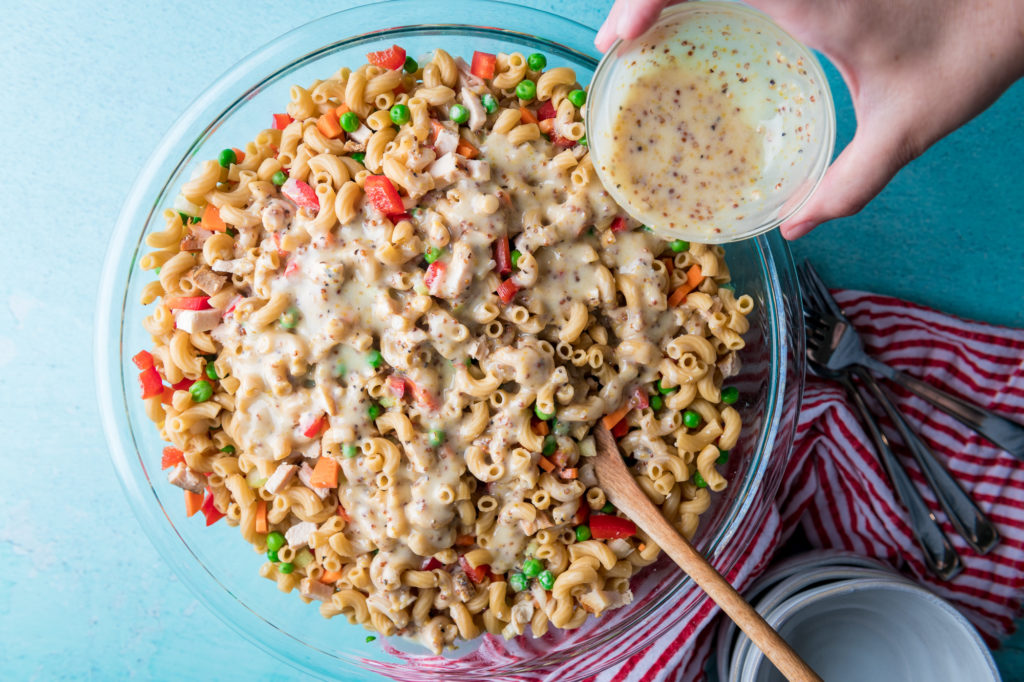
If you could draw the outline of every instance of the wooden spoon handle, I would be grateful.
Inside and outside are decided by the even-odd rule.
[[[708,594],[790,682],[822,682],[821,678],[811,669],[789,645],[704,557],[666,521],[664,517],[636,485],[628,471],[621,462],[616,443],[606,428],[599,424],[595,430],[601,450],[611,447],[618,461],[618,466],[603,466],[598,462],[598,474],[602,487],[610,501],[621,510],[656,543]]]

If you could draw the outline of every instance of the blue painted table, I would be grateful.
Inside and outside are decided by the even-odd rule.
[[[282,679],[295,671],[242,640],[207,611],[177,581],[147,541],[127,507],[107,459],[95,405],[90,354],[95,289],[107,239],[124,195],[152,148],[189,101],[228,66],[281,32],[353,3],[341,0],[328,6],[303,0],[259,6],[238,0],[143,3],[115,0],[103,3],[38,2],[2,4],[0,57],[4,70],[0,125],[8,202],[2,218],[6,252],[0,278],[0,424],[4,473],[0,478],[0,639],[5,672],[11,679],[176,679],[190,672],[208,679]],[[1024,150],[1020,111],[1024,110],[1024,85],[1019,84],[988,112],[917,160],[862,214],[824,227],[795,246],[798,256],[813,256],[830,282],[893,294],[981,320],[1023,326],[1020,163]],[[611,2],[524,0],[523,4],[560,11],[597,27]],[[844,88],[832,72],[840,119],[840,145],[850,139],[855,123]],[[1020,668],[1010,664],[1013,645],[1001,659],[1007,679],[1023,679]]]

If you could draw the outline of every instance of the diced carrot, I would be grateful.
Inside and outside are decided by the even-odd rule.
[[[455,543],[456,546],[472,546],[475,542],[475,536],[468,534],[464,535],[460,535],[456,538]]]
[[[687,272],[687,281],[676,289],[671,295],[668,300],[668,307],[674,307],[683,302],[688,294],[699,286],[703,278],[701,269],[699,265],[693,265]]]
[[[232,148],[232,151],[234,151],[236,156],[236,163],[242,163],[246,157],[245,153],[241,150],[237,148]]]
[[[475,159],[479,154],[479,150],[472,144],[464,139],[460,139],[456,148],[456,153],[468,159]]]
[[[521,120],[522,123],[538,123],[538,120],[536,116],[532,111],[525,107],[520,106]]]
[[[351,518],[343,506],[339,504],[337,508],[337,515],[343,518],[347,522],[351,522]]]
[[[256,532],[264,534],[268,533],[268,528],[266,504],[266,500],[259,499],[256,503],[256,509],[255,528]]]
[[[430,119],[432,129],[430,142],[432,143],[437,137],[445,128],[435,119]]]
[[[670,257],[666,257],[662,259],[661,258],[666,268],[667,273],[670,278],[674,271],[674,259]]]
[[[568,452],[565,450],[558,450],[549,458],[555,466],[559,468],[563,468],[568,462]]]
[[[343,136],[343,131],[340,125],[339,117],[328,113],[320,116],[317,121],[317,127],[321,134],[330,139],[335,139]]]
[[[204,498],[204,495],[185,490],[184,492],[186,511],[187,516],[190,517],[196,514],[202,506]]]
[[[549,473],[555,469],[555,465],[543,455],[539,459],[539,464],[542,469]]]
[[[350,110],[347,104],[342,103],[333,110],[333,114],[336,118],[340,119],[343,114],[349,112]]]
[[[324,571],[321,575],[319,579],[320,582],[326,584],[331,584],[335,583],[343,577],[343,573],[339,571]]]
[[[625,416],[630,410],[631,408],[628,402],[623,406],[605,416],[602,420],[605,427],[610,430],[614,428]]]
[[[539,435],[546,436],[550,430],[549,426],[547,422],[539,419],[533,418],[531,422],[533,431]]]
[[[310,482],[313,487],[320,488],[335,488],[338,484],[338,475],[340,467],[337,461],[330,457],[322,456],[318,459],[310,478]]]
[[[563,479],[571,480],[578,478],[578,469],[575,467],[566,467],[561,470],[560,474]]]
[[[201,223],[201,228],[212,231],[221,232],[226,231],[226,225],[220,216],[219,209],[211,203],[207,203],[202,216]]]
[[[549,134],[553,131],[554,127],[554,123],[555,119],[548,118],[539,121],[538,125],[540,132],[545,134]]]
[[[642,542],[638,544],[637,549],[639,552],[643,552],[646,548],[646,544]]]

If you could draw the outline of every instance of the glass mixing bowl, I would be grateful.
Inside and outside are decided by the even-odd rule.
[[[465,0],[439,3],[399,0],[352,9],[319,19],[282,36],[233,67],[194,102],[164,138],[143,169],[124,204],[109,247],[98,299],[95,366],[99,401],[112,459],[134,513],[155,546],[197,598],[240,634],[303,671],[326,678],[375,679],[377,673],[405,680],[474,680],[548,671],[572,660],[558,675],[567,682],[592,675],[648,646],[658,634],[696,611],[706,597],[664,556],[633,579],[634,603],[570,632],[554,631],[537,640],[525,636],[510,641],[489,637],[438,657],[394,637],[366,643],[366,631],[340,617],[327,621],[294,594],[283,594],[257,573],[264,557],[250,551],[236,529],[221,523],[207,528],[200,517],[186,518],[179,489],[168,484],[159,464],[163,443],[144,412],[131,355],[151,342],[141,323],[148,310],[139,304],[141,289],[152,276],[136,268],[146,234],[162,229],[161,213],[201,159],[215,158],[219,150],[251,139],[288,100],[289,86],[329,75],[341,66],[362,63],[367,52],[399,43],[417,57],[440,45],[454,55],[471,56],[473,50],[545,52],[551,66],[573,66],[583,83],[589,80],[598,61],[592,51],[593,31],[568,19],[515,5]],[[757,529],[778,486],[792,444],[803,379],[803,342],[798,292],[792,260],[785,242],[775,233],[727,246],[727,257],[737,289],[751,295],[756,303],[739,378],[744,432],[726,467],[730,483],[703,518],[694,543],[725,574],[747,550],[745,543],[729,541],[741,529]],[[451,24],[451,17],[471,17],[475,25]]]

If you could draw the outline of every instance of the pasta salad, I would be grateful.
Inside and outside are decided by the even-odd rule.
[[[136,354],[146,411],[168,443],[161,461],[171,483],[184,489],[186,513],[231,524],[266,558],[260,573],[332,617],[341,614],[379,634],[412,637],[434,652],[484,634],[542,636],[550,627],[569,628],[631,601],[630,576],[656,559],[660,549],[607,501],[589,460],[596,452],[591,429],[600,419],[611,429],[638,484],[680,532],[691,538],[725,477],[718,471],[741,432],[734,377],[753,300],[734,293],[721,247],[660,239],[627,216],[594,177],[581,114],[587,95],[571,68],[547,68],[545,55],[475,53],[469,63],[437,48],[420,64],[397,45],[307,87],[292,86],[290,103],[253,141],[201,164],[166,214],[166,229],[150,235],[141,265],[158,276],[144,288],[142,303],[154,307],[144,323],[154,345]]]

